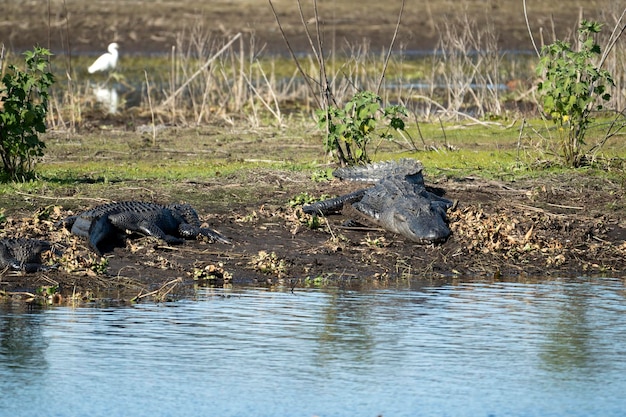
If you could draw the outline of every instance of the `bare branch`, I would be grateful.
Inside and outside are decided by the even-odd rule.
[[[376,91],[377,94],[380,95],[380,91],[382,84],[388,65],[389,60],[398,34],[405,5],[405,0],[402,0],[402,3],[397,22],[391,42],[389,48],[388,52],[386,56]]]
[[[524,17],[525,17],[526,24],[531,41],[534,49],[538,57],[540,57],[540,54],[535,42],[530,26],[527,10],[526,4],[526,0],[523,0]]]
[[[280,32],[282,37],[285,42],[291,57],[296,65],[298,70],[305,80],[309,89],[316,101],[318,107],[321,108],[321,102],[320,102],[315,89],[311,83],[311,80],[307,73],[304,71],[291,46],[285,33],[282,25],[271,0],[268,0],[270,7],[279,27]]]

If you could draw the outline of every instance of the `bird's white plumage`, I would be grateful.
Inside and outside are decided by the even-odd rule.
[[[92,73],[100,71],[107,71],[115,69],[117,63],[118,57],[118,49],[119,47],[117,43],[112,43],[108,45],[108,53],[106,53],[97,58],[97,60],[88,68],[88,72]]]

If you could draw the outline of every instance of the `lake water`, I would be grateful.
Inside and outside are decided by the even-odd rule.
[[[201,289],[195,299],[169,303],[110,307],[59,307],[28,309],[20,303],[0,304],[0,416],[370,416],[623,416],[626,409],[626,289],[623,279],[576,279],[526,283],[506,282],[490,283],[440,284],[416,281],[385,289],[355,291],[342,289],[275,291],[261,288]]]

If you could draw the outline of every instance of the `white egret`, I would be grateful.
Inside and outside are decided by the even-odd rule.
[[[98,71],[107,71],[115,69],[117,63],[118,57],[118,51],[119,45],[116,43],[112,43],[108,45],[108,53],[105,53],[99,57],[97,59],[88,69],[88,72],[91,74]]]

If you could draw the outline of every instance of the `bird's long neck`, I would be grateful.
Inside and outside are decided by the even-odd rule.
[[[109,53],[115,58],[113,59],[117,59],[118,55],[118,50],[116,48],[112,47],[113,48],[108,48]]]

